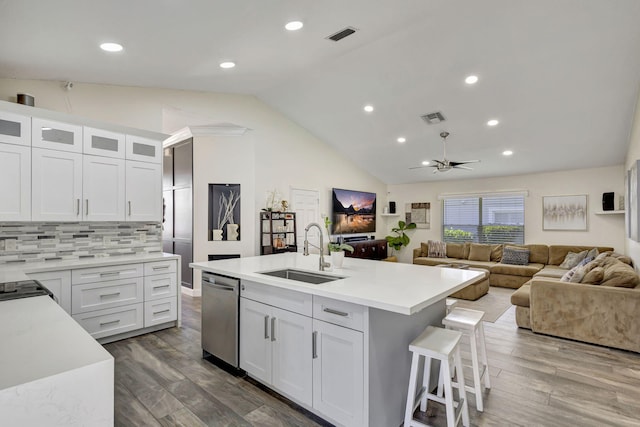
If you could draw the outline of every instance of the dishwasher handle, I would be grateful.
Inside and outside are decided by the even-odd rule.
[[[214,281],[207,280],[203,278],[203,282],[214,288],[229,291],[237,291],[237,287],[224,285],[213,282]]]

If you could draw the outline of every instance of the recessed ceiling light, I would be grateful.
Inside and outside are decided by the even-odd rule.
[[[505,156],[509,156],[513,155],[513,151],[509,150],[506,150],[502,152],[502,155]]]
[[[119,52],[123,50],[123,46],[117,43],[109,42],[105,43],[102,43],[100,46],[101,49],[108,52]]]
[[[470,75],[465,78],[465,83],[470,85],[473,84],[477,83],[478,79],[478,77],[474,75]]]
[[[400,143],[404,143],[406,142],[406,138],[402,137],[398,137],[400,138],[397,138],[397,142]]]
[[[366,105],[365,107],[364,105],[364,111],[367,112],[372,112],[374,111],[374,107],[370,105]]]
[[[302,28],[304,24],[300,21],[290,21],[292,22],[288,22],[285,26],[286,29],[290,31],[296,31]]]
[[[489,126],[495,126],[499,124],[499,121],[495,119],[492,119],[487,122],[488,127]]]
[[[430,164],[430,162],[428,161],[424,161],[423,160],[422,165],[426,166]]]
[[[220,63],[220,67],[224,69],[228,69],[233,68],[237,65],[235,63],[230,61],[228,61]]]

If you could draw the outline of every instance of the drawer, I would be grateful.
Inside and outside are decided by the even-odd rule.
[[[146,301],[144,304],[144,327],[152,326],[168,322],[177,320],[177,296],[151,301]]]
[[[94,268],[78,269],[72,271],[72,285],[115,280],[120,279],[139,277],[143,277],[143,264],[126,264],[122,265],[118,265],[95,267]]]
[[[173,274],[167,274],[152,276],[144,276],[144,297],[145,301],[154,300],[171,297],[175,297],[177,294],[177,276],[174,272]]]
[[[77,285],[72,288],[72,313],[75,314],[97,310],[143,302],[143,277],[111,281]]]
[[[177,260],[168,260],[166,261],[149,262],[144,264],[144,275],[146,276],[162,274],[169,273],[177,273]]]
[[[78,314],[72,316],[80,325],[96,339],[102,338],[108,336],[143,328],[143,313],[144,307],[142,303],[96,311],[88,313]]]
[[[337,325],[342,326],[363,332],[364,326],[364,320],[366,307],[360,305],[319,296],[313,296],[313,318],[325,321]]]
[[[250,281],[242,280],[241,285],[241,296],[259,302],[297,313],[308,316],[312,316],[312,295],[304,293],[262,284]]]

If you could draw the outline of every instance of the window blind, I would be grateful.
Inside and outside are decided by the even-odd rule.
[[[518,195],[503,196],[470,197],[448,198],[443,200],[443,242],[471,242],[492,244],[505,243],[524,244],[524,196]]]

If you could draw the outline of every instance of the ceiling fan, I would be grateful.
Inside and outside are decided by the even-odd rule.
[[[446,157],[446,139],[451,133],[444,131],[440,133],[440,136],[443,140],[443,156],[442,160],[432,160],[436,164],[431,165],[414,167],[408,169],[418,169],[426,167],[432,167],[436,168],[432,173],[442,172],[446,172],[452,169],[460,169],[473,170],[473,169],[463,165],[470,163],[477,163],[481,161],[479,160],[453,161],[448,160]]]

